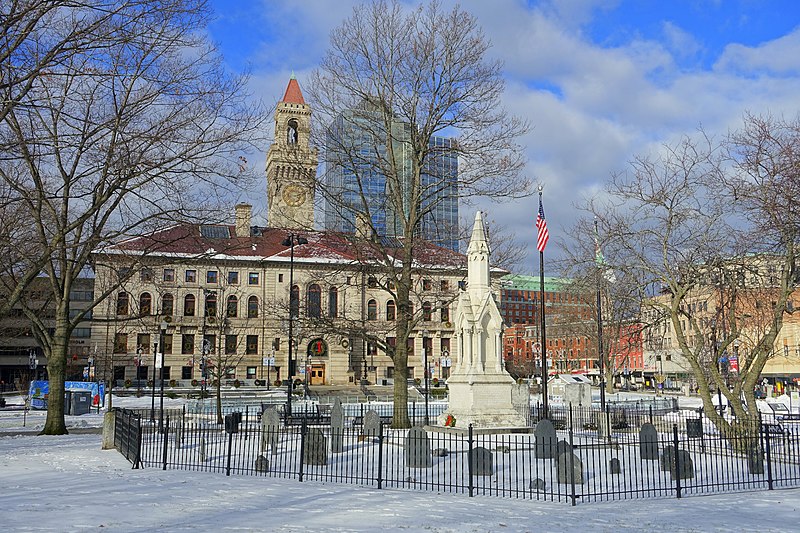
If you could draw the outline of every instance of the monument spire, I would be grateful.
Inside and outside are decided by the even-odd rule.
[[[468,291],[474,303],[483,299],[486,294],[490,293],[490,272],[489,259],[490,251],[481,212],[477,210],[471,237],[467,250],[468,268]]]

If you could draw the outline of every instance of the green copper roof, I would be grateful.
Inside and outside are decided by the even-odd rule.
[[[540,288],[540,276],[512,275],[501,277],[501,287],[506,290],[517,290],[538,291]],[[545,276],[544,281],[544,292],[560,292],[566,290],[572,281],[568,278],[563,278],[549,277]]]

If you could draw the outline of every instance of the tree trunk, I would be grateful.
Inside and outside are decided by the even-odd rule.
[[[40,433],[42,435],[63,435],[68,434],[64,416],[65,378],[66,362],[68,355],[68,338],[67,329],[64,325],[57,322],[56,330],[53,335],[53,343],[48,353],[46,346],[44,352],[48,359],[48,374],[49,386],[47,415],[44,427]]]

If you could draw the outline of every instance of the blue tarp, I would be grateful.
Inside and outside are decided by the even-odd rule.
[[[65,381],[65,391],[71,391],[75,390],[86,391],[91,391],[92,395],[92,406],[98,406],[98,401],[101,408],[104,404],[104,391],[105,387],[104,383],[72,381]],[[30,387],[31,407],[38,409],[47,409],[47,401],[49,394],[49,381],[32,381]]]

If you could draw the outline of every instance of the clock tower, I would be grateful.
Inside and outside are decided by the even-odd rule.
[[[304,230],[312,230],[314,225],[314,193],[318,158],[316,150],[310,147],[310,130],[311,108],[305,102],[298,83],[293,73],[283,98],[277,105],[275,113],[275,126],[274,141],[268,150],[266,163],[268,208],[267,225],[271,227]]]

